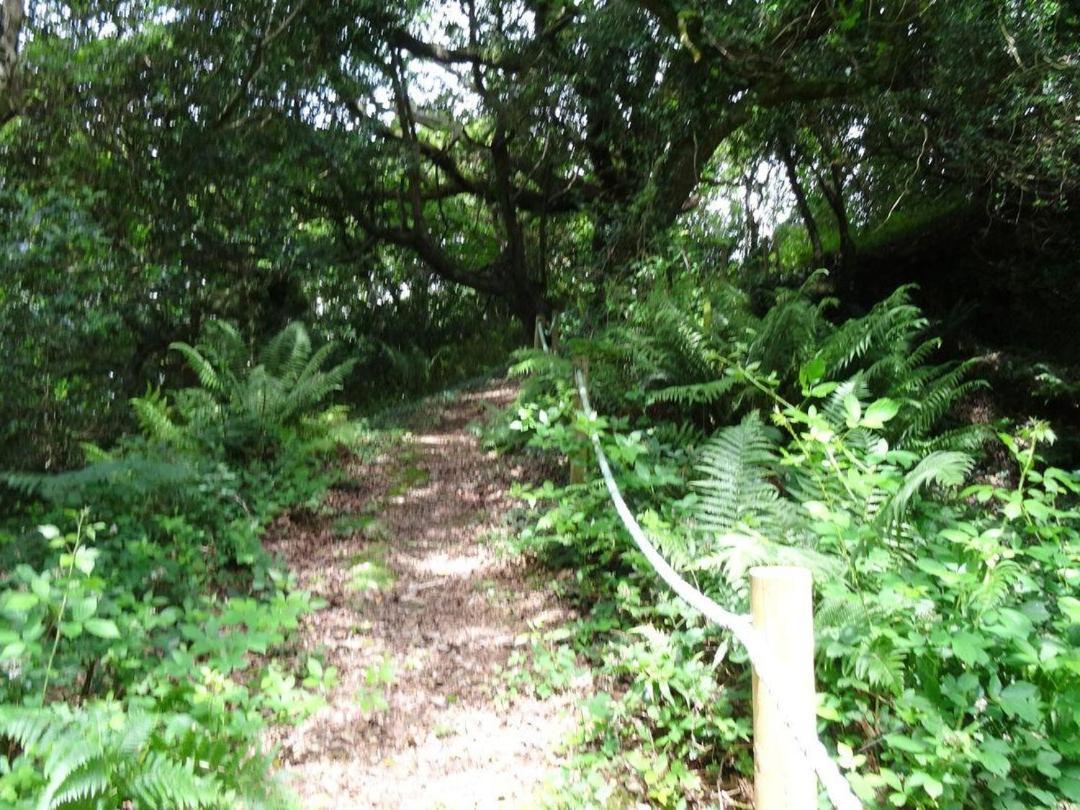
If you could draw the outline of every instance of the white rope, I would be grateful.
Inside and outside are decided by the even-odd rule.
[[[781,681],[780,668],[774,659],[765,639],[759,634],[748,616],[732,613],[711,600],[679,575],[661,555],[645,534],[627,505],[615,481],[597,432],[590,430],[590,437],[606,488],[622,521],[639,549],[666,584],[683,600],[713,622],[730,631],[745,648],[761,684],[780,712],[796,746],[814,769],[834,807],[838,810],[861,810],[862,805],[838,767],[816,735],[791,722],[792,713],[786,699],[772,685]],[[575,377],[583,409],[590,418],[594,418],[582,369],[575,369]],[[548,351],[542,328],[538,326],[542,346]]]

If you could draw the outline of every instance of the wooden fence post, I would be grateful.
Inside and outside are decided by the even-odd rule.
[[[543,327],[544,329],[544,319],[542,315],[538,315],[535,320],[534,327],[533,344],[533,348],[537,350],[543,348],[543,342],[541,338]]]
[[[786,705],[795,715],[785,718],[759,682],[756,671],[753,676],[753,713],[756,810],[815,810],[817,806],[817,785],[812,765],[795,744],[788,729],[789,724],[804,728],[808,740],[816,737],[816,702],[814,678],[814,645],[812,603],[812,575],[804,567],[754,567],[750,572],[750,597],[753,624],[770,650],[783,681],[769,687],[782,693]]]

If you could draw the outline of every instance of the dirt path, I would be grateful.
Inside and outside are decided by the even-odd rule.
[[[327,505],[337,514],[316,527],[276,525],[270,550],[284,556],[304,587],[330,603],[304,625],[302,646],[325,653],[326,665],[338,667],[340,681],[329,697],[330,705],[300,726],[282,730],[279,737],[284,777],[306,808],[475,808],[536,806],[537,789],[555,773],[558,746],[573,727],[573,692],[543,700],[506,700],[499,670],[530,631],[564,622],[568,615],[519,560],[499,558],[491,540],[510,508],[509,485],[528,473],[519,466],[484,452],[466,426],[485,415],[488,404],[505,408],[515,393],[509,385],[500,382],[445,403],[429,405],[412,420],[413,431],[372,463],[348,462],[351,482],[331,492]]]

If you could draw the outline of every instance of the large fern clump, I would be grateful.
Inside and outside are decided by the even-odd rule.
[[[1012,488],[971,481],[991,427],[966,421],[965,407],[979,387],[975,360],[940,362],[940,342],[907,288],[901,288],[860,316],[836,322],[829,299],[815,300],[804,288],[772,290],[771,305],[759,309],[724,282],[690,273],[609,301],[606,318],[583,318],[559,342],[573,360],[526,354],[517,370],[534,374],[508,426],[523,444],[548,450],[569,466],[568,484],[529,489],[524,497],[545,507],[522,540],[578,572],[577,581],[597,605],[587,630],[604,638],[594,654],[620,679],[619,698],[597,704],[586,731],[599,751],[623,744],[610,772],[625,772],[624,750],[633,747],[639,773],[662,775],[678,786],[655,800],[660,807],[685,794],[687,782],[668,763],[706,762],[724,769],[734,738],[710,750],[697,721],[738,736],[739,714],[698,708],[699,687],[721,679],[730,695],[748,687],[748,672],[728,641],[658,586],[654,570],[635,551],[596,476],[591,443],[598,438],[627,502],[668,562],[703,592],[732,610],[746,610],[748,569],[754,565],[797,564],[813,571],[820,718],[836,749],[854,765],[845,773],[866,805],[1055,807],[1080,800],[1075,770],[1077,730],[1076,588],[1080,481],[1074,473],[1043,466],[1036,450],[1054,438],[1040,423],[998,434],[1019,473]],[[571,364],[585,367],[597,416],[583,417],[569,376]],[[695,671],[687,661],[710,661],[712,671]]]
[[[861,394],[890,397],[905,404],[888,430],[898,445],[913,449],[974,450],[987,440],[990,434],[985,426],[959,424],[942,429],[942,424],[957,405],[967,396],[986,385],[984,381],[971,377],[978,362],[974,359],[957,362],[935,363],[931,361],[941,344],[940,338],[928,336],[928,321],[911,299],[912,286],[904,286],[874,306],[864,317],[851,319],[830,330],[814,355],[821,364],[823,379],[857,378]]]
[[[799,288],[775,290],[772,305],[760,315],[753,311],[748,297],[728,282],[712,281],[708,286],[660,288],[640,300],[625,303],[623,317],[610,320],[586,337],[566,341],[570,351],[589,360],[590,390],[599,409],[607,413],[622,412],[653,423],[678,423],[694,427],[702,437],[756,409],[770,409],[773,403],[766,389],[797,402],[808,382],[842,384],[862,402],[885,396],[904,405],[884,433],[893,444],[914,450],[974,451],[991,436],[986,427],[951,420],[960,404],[984,383],[972,377],[977,361],[935,363],[934,356],[941,346],[920,309],[912,301],[912,287],[901,287],[862,316],[835,323],[828,318],[834,299],[813,300],[810,294],[817,273]]]
[[[785,497],[778,482],[783,474],[779,452],[780,432],[764,424],[756,410],[743,418],[739,424],[722,429],[701,447],[695,470],[701,477],[691,483],[698,497],[693,503],[694,526],[705,536],[704,555],[695,566],[702,570],[716,569],[723,572],[729,585],[740,588],[750,567],[760,564],[799,564],[822,570],[830,568],[829,558],[814,552],[796,503]]]
[[[263,754],[225,744],[208,747],[198,740],[205,734],[190,717],[125,710],[116,703],[102,702],[78,708],[58,703],[45,708],[0,706],[0,740],[7,740],[9,752],[0,775],[0,793],[7,793],[5,806],[42,810],[93,810],[128,806],[148,810],[213,808],[268,807],[281,804],[274,785],[265,781],[267,761]]]
[[[276,334],[254,358],[234,326],[220,321],[209,321],[196,345],[174,342],[170,348],[181,354],[199,381],[199,386],[181,390],[171,403],[157,391],[132,401],[137,417],[146,437],[179,450],[193,450],[208,446],[220,446],[232,454],[245,456],[262,455],[296,436],[314,431],[319,423],[315,414],[331,393],[339,390],[356,362],[352,359],[330,366],[329,361],[336,348],[331,342],[315,350],[305,325],[295,321]]]

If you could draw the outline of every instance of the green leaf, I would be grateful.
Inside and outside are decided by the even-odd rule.
[[[1080,773],[1075,771],[1071,774],[1067,774],[1057,781],[1058,788],[1062,794],[1068,801],[1075,802],[1080,802]]]
[[[858,426],[862,412],[861,404],[853,394],[847,394],[843,400],[846,423],[849,428],[854,428]]]
[[[924,782],[923,787],[926,792],[931,798],[936,799],[940,797],[944,792],[944,785],[938,780],[928,776]]]
[[[986,641],[984,637],[978,634],[970,632],[962,632],[952,635],[951,647],[957,658],[969,666],[979,663],[988,663],[990,659],[985,651]]]
[[[1027,722],[1034,724],[1040,722],[1040,702],[1038,696],[1038,688],[1033,684],[1021,680],[1004,688],[997,698],[1002,708],[1009,717],[1018,717]]]
[[[84,574],[88,576],[91,574],[94,568],[97,554],[97,550],[83,547],[76,550],[74,558],[74,566]]]
[[[119,631],[115,623],[111,620],[99,618],[91,618],[86,623],[86,630],[90,633],[101,638],[108,639],[113,639],[120,637]]]
[[[50,525],[37,526],[38,531],[45,539],[50,541],[60,536],[60,531],[56,526]]]
[[[1058,598],[1058,606],[1062,613],[1071,624],[1080,624],[1080,599],[1070,596],[1063,596]]]
[[[10,592],[5,602],[5,608],[13,612],[20,613],[26,613],[39,603],[39,597],[33,593],[18,591],[14,592]]]
[[[914,786],[922,786],[926,793],[933,799],[940,797],[944,791],[944,785],[937,779],[931,775],[923,771],[914,771],[907,780],[907,788],[909,789]]]
[[[828,396],[839,387],[839,384],[835,382],[827,382],[815,385],[808,391],[808,396],[814,398],[822,398]]]
[[[26,644],[21,641],[16,641],[6,645],[0,653],[0,660],[9,660],[20,657],[26,649]]]
[[[97,598],[90,596],[73,603],[72,613],[74,620],[82,622],[87,620],[93,616],[97,608]]]
[[[1000,739],[991,737],[984,740],[982,745],[976,747],[974,753],[975,757],[990,773],[1003,777],[1011,770],[1011,749],[1008,743]]]
[[[33,578],[30,582],[30,586],[32,591],[37,597],[43,601],[47,601],[49,597],[51,590],[49,579],[47,575],[40,575]]]
[[[861,422],[862,426],[870,429],[879,429],[883,427],[885,423],[895,417],[899,410],[899,404],[888,398],[881,398],[870,404],[867,408],[862,418]]]
[[[1062,756],[1054,750],[1045,749],[1038,752],[1036,759],[1036,767],[1039,772],[1050,778],[1055,779],[1061,776],[1063,772],[1055,766],[1062,760]]]
[[[909,753],[917,754],[926,752],[927,748],[926,743],[901,734],[889,734],[884,738],[888,746]]]
[[[598,722],[603,722],[608,720],[612,715],[612,700],[610,695],[604,691],[583,702],[583,707],[594,720]]]
[[[827,367],[824,358],[817,357],[802,366],[799,373],[800,381],[804,388],[819,381],[825,374]]]

